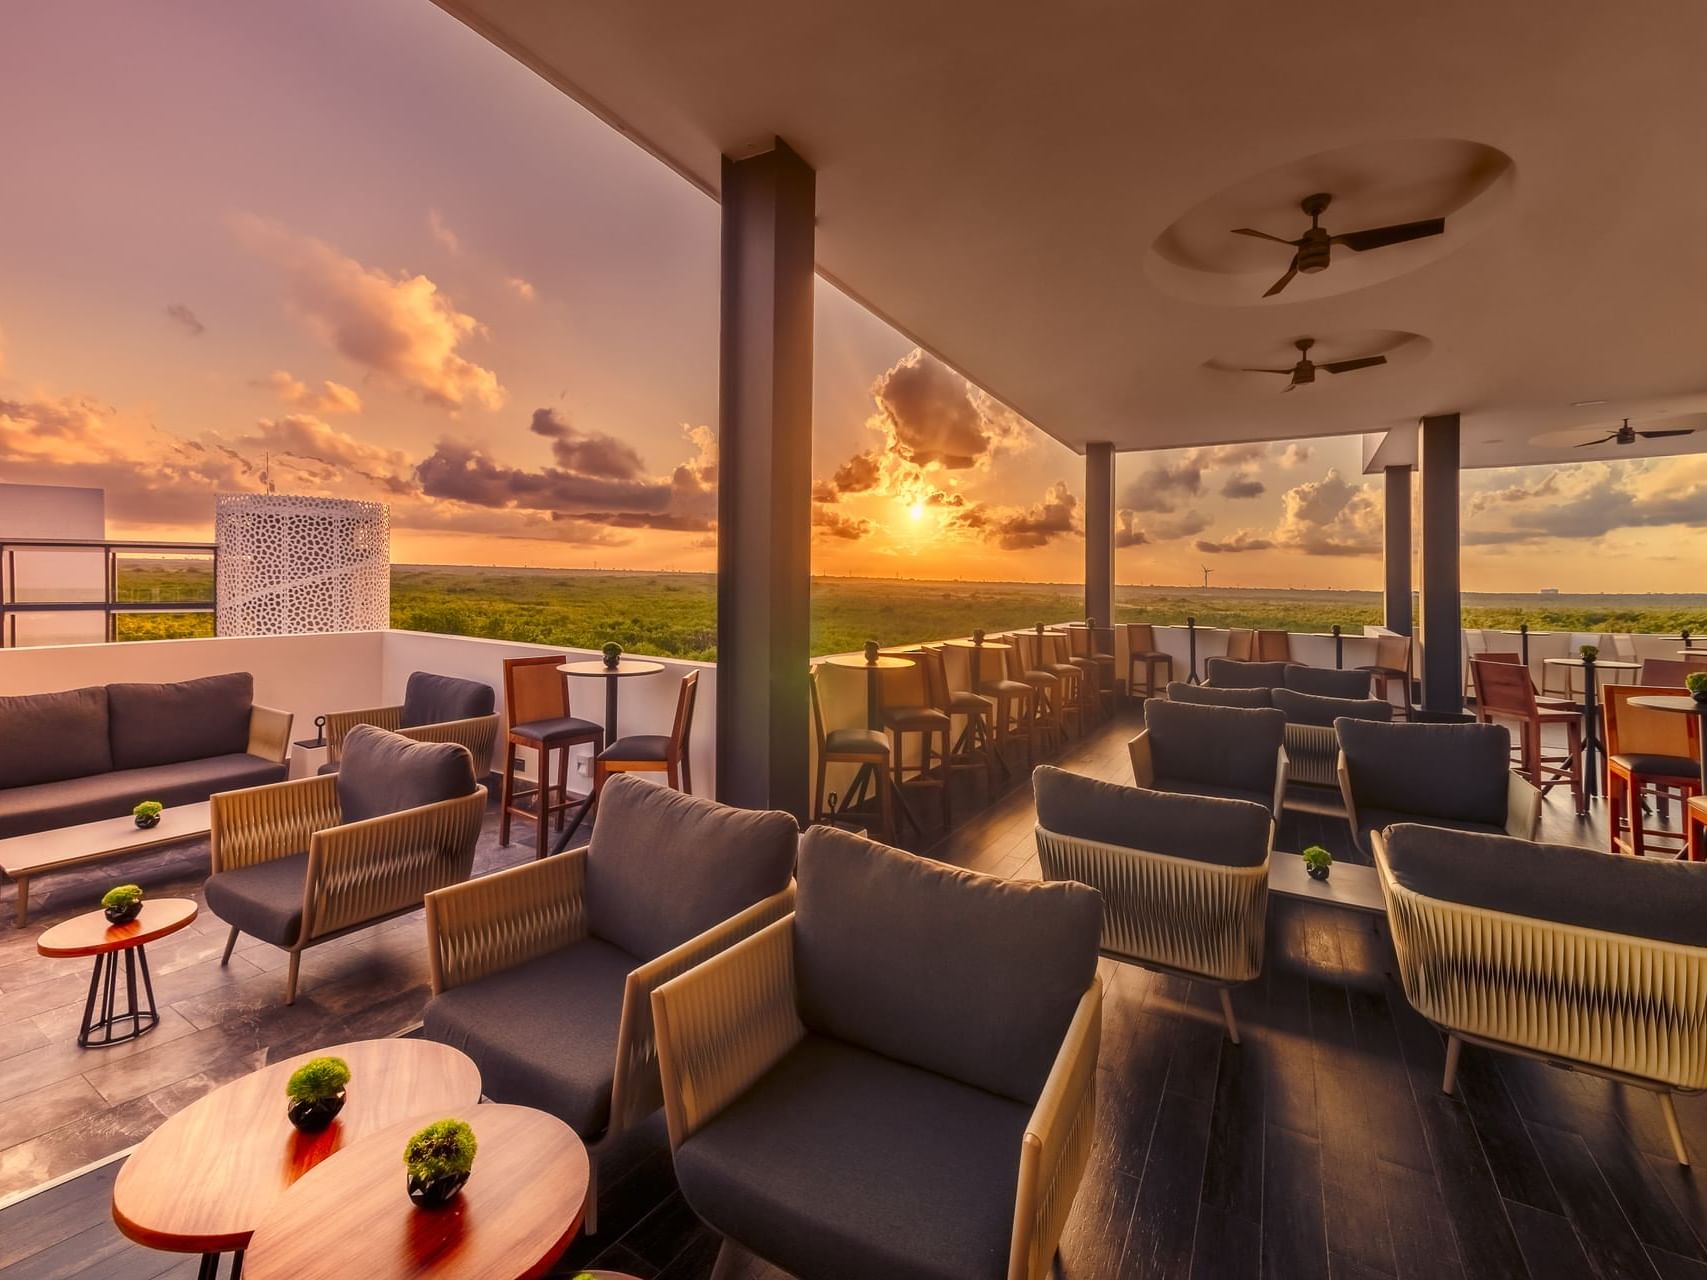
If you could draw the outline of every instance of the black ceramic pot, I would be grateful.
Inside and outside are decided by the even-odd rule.
[[[113,924],[124,924],[136,919],[142,907],[142,901],[138,900],[127,904],[104,907],[104,913],[109,922]]]
[[[1325,881],[1329,878],[1330,868],[1326,867],[1313,867],[1306,867],[1308,877],[1320,881]]]
[[[149,829],[155,827],[159,823],[161,815],[155,814],[153,815],[135,815],[135,822],[136,826],[141,829]]]
[[[425,1209],[435,1209],[443,1207],[457,1196],[469,1177],[468,1171],[423,1179],[413,1174],[408,1175],[408,1193],[411,1200],[416,1206]]]
[[[1692,694],[1694,701],[1700,704],[1707,704],[1707,689]]]
[[[294,1127],[303,1132],[318,1132],[326,1128],[341,1110],[345,1102],[345,1092],[341,1088],[335,1095],[317,1099],[291,1099],[287,1109],[287,1116]]]

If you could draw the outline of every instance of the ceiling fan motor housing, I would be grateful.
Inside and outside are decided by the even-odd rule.
[[[1300,273],[1313,274],[1324,270],[1330,265],[1331,245],[1328,232],[1318,227],[1312,227],[1303,236],[1297,247],[1296,268]]]

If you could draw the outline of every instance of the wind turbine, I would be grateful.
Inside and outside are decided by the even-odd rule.
[[[1203,575],[1203,587],[1205,590],[1209,589],[1209,580],[1212,570],[1207,566],[1201,566]]]

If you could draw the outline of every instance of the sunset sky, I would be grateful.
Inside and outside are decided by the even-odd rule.
[[[214,491],[264,489],[383,499],[391,505],[397,561],[693,569],[714,568],[718,217],[714,203],[424,0],[265,2],[62,0],[7,7],[0,19],[0,127],[8,182],[0,207],[0,481],[104,486],[112,535],[210,537]],[[822,283],[816,328],[814,564],[819,573],[1077,581],[1082,574],[1082,460]],[[1118,470],[1122,583],[1197,583],[1206,564],[1216,585],[1378,587],[1381,501],[1351,438],[1122,456]],[[1472,590],[1676,590],[1681,546],[1696,566],[1707,513],[1707,456],[1693,459],[1466,475],[1466,580]]]

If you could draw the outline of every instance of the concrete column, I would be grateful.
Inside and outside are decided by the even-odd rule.
[[[1422,705],[1426,712],[1459,713],[1463,707],[1462,633],[1460,587],[1460,419],[1457,413],[1424,418],[1419,430],[1420,531],[1420,622]]]
[[[1411,519],[1411,468],[1407,466],[1389,466],[1384,469],[1384,574],[1383,625],[1390,630],[1408,636],[1413,630],[1412,544]]]
[[[738,160],[725,157],[722,166],[722,253],[720,405],[718,446],[717,793],[719,800],[742,807],[783,809],[804,818],[808,799],[809,721],[808,697],[815,180],[814,171],[779,139],[771,149]]]
[[[1086,495],[1084,513],[1085,548],[1085,615],[1104,627],[1112,627],[1114,616],[1114,515],[1115,492],[1113,444],[1106,442],[1091,442],[1086,445],[1085,456]]]

